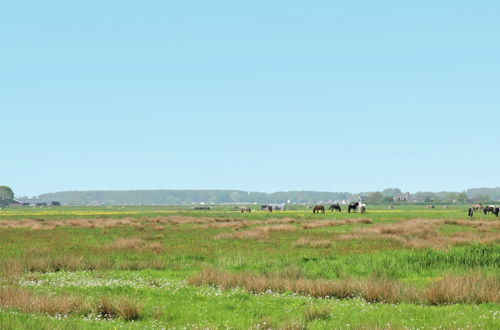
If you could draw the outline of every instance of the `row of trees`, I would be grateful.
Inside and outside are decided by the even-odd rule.
[[[269,193],[240,191],[242,190],[144,190],[122,191],[70,191],[45,194],[32,198],[18,197],[19,200],[33,203],[38,202],[59,201],[65,204],[77,205],[128,204],[187,204],[204,202],[217,204],[222,203],[276,203],[289,202],[299,204],[306,203],[310,204],[318,202],[326,203],[336,201],[349,200],[354,201],[362,197],[363,201],[372,204],[386,204],[393,203],[393,197],[403,193],[399,188],[389,188],[381,191],[359,193],[355,194],[346,192],[293,191]],[[500,188],[478,188],[460,192],[419,192],[411,194],[412,198],[418,197],[422,202],[431,203],[468,203],[472,197],[475,201],[485,203],[496,200],[500,200]],[[7,204],[13,200],[14,195],[10,187],[2,186],[0,190],[0,203]]]
[[[495,200],[496,199],[485,193],[472,195],[465,192],[418,192],[412,195],[412,197],[421,197],[422,201],[428,203],[454,203],[463,204],[468,202],[472,199],[475,201],[485,203]],[[365,199],[366,202],[375,204],[392,203],[394,196],[400,195],[401,191],[396,188],[392,189],[387,189],[381,192],[374,192],[368,193]]]

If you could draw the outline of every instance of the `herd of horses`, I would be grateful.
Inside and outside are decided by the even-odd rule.
[[[356,212],[358,209],[360,213],[365,213],[366,211],[366,205],[358,202],[353,202],[348,205],[348,213],[351,213],[351,211]],[[322,205],[315,205],[313,208],[313,213],[325,213],[325,207]],[[342,212],[340,205],[337,203],[332,203],[328,209],[333,212],[334,211]]]
[[[474,212],[483,211],[483,212],[485,215],[490,213],[496,215],[494,216],[498,217],[500,212],[500,208],[493,205],[489,205],[485,207],[483,205],[479,204],[474,204],[469,208],[468,213],[469,217],[473,217],[474,213]]]
[[[498,217],[500,213],[500,208],[493,205],[484,206],[480,204],[473,204],[468,210],[468,216],[473,218],[474,212],[482,211],[485,215],[490,213]],[[360,211],[363,215],[366,211],[366,205],[359,202],[353,202],[348,205],[348,213]],[[340,212],[342,211],[341,207],[339,203],[332,203],[328,209],[333,212],[334,211]],[[313,213],[325,213],[325,207],[322,205],[315,205],[313,208]],[[239,209],[242,213],[246,212],[250,213],[251,209],[248,207],[240,207]],[[435,205],[428,205],[427,208],[435,209]],[[268,207],[268,211],[272,213],[272,207]],[[389,208],[393,208],[391,205]]]

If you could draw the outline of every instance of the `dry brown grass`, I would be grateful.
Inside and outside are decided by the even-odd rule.
[[[432,283],[426,290],[426,296],[429,303],[436,305],[455,303],[477,304],[485,302],[500,302],[500,278],[497,276],[486,276],[478,272],[472,272],[467,274],[458,276],[448,275],[437,281]]]
[[[106,257],[89,259],[81,255],[71,255],[52,253],[42,250],[29,250],[20,257],[5,259],[0,264],[0,275],[4,278],[8,280],[16,278],[24,272],[39,272],[43,273],[60,271],[63,270],[67,271],[90,270],[110,270],[114,269],[127,270],[158,269],[165,269],[166,265],[164,261],[152,258],[144,260],[121,260],[118,262]],[[163,245],[153,242],[145,245],[145,249],[154,253],[161,253],[163,250]]]
[[[314,221],[307,223],[303,224],[302,227],[304,229],[312,229],[324,227],[338,226],[342,225],[353,224],[373,224],[373,219],[362,218],[361,219],[357,219],[335,220],[322,220]]]
[[[271,224],[285,224],[298,222],[297,220],[290,218],[262,220],[246,220],[239,218],[222,218],[202,217],[180,216],[169,216],[167,217],[151,217],[133,218],[129,217],[114,219],[105,218],[85,219],[49,220],[39,219],[5,220],[0,220],[0,228],[14,228],[12,229],[25,228],[35,230],[49,230],[61,227],[94,228],[112,228],[124,226],[131,226],[135,227],[139,230],[144,230],[146,225],[152,227],[156,230],[164,230],[166,225],[180,225],[187,224],[206,225],[195,227],[200,229],[209,228],[228,228],[226,227],[241,228],[252,225]],[[222,225],[225,223],[234,223],[231,225]],[[234,224],[239,222],[239,226]]]
[[[214,237],[216,239],[249,239],[260,240],[269,238],[270,236],[268,232],[260,231],[261,230],[250,229],[252,230],[247,230],[243,231],[228,233],[223,233],[219,234]]]
[[[290,231],[294,231],[298,229],[295,225],[283,224],[279,224],[277,225],[271,225],[259,226],[248,230],[235,232],[231,233],[222,233],[215,236],[215,239],[227,239],[231,238],[236,239],[265,239],[270,237],[269,233],[274,232]]]
[[[62,295],[34,294],[33,292],[15,287],[4,287],[0,289],[0,306],[3,308],[13,308],[26,313],[38,313],[52,315],[70,315],[77,314],[86,315],[94,313],[106,318],[121,318],[128,321],[137,320],[141,318],[142,309],[139,304],[127,298],[121,298],[113,299],[105,297],[101,299],[98,303],[92,303],[79,296],[69,295]]]
[[[106,249],[111,250],[131,250],[135,251],[144,252],[151,251],[155,253],[159,253],[163,251],[163,246],[160,242],[148,243],[140,238],[120,238],[112,243],[106,246]]]
[[[349,279],[333,281],[306,279],[301,279],[293,280],[277,277],[269,277],[260,275],[244,274],[234,274],[218,271],[214,269],[207,268],[197,275],[189,279],[188,283],[194,285],[208,285],[220,287],[226,289],[237,287],[242,287],[253,293],[269,292],[269,290],[276,292],[291,292],[316,297],[324,297],[349,298],[359,296],[371,302],[389,302],[393,303],[401,301],[417,301],[418,295],[408,287],[394,281],[383,279],[355,280]]]
[[[500,229],[500,221],[497,220],[493,221],[482,221],[460,220],[445,220],[444,222],[445,224],[466,226],[479,229],[480,230]]]
[[[329,240],[320,240],[303,237],[301,237],[295,242],[295,246],[301,247],[320,248],[329,248],[332,246],[332,242]]]
[[[284,218],[280,219],[270,219],[265,221],[265,224],[282,224],[291,223],[295,223],[299,222],[295,219],[291,218]]]
[[[450,234],[443,233],[438,230],[444,224],[453,224],[462,225],[461,220],[446,220],[446,221],[434,219],[414,219],[392,224],[383,224],[375,225],[365,228],[356,228],[353,233],[338,235],[334,238],[337,240],[357,240],[370,239],[374,240],[379,239],[396,241],[407,247],[414,248],[431,248],[442,249],[457,245],[469,243],[480,243],[487,244],[500,242],[500,233],[483,230],[475,232],[457,232]],[[479,228],[496,228],[496,222],[489,223],[487,222],[482,223],[478,222],[472,225],[472,222],[463,221],[465,225],[476,226]]]
[[[58,296],[50,295],[36,295],[27,290],[25,290],[13,287],[0,288],[0,305],[3,308],[14,308],[27,313],[40,313],[52,315],[88,314],[92,308],[80,297],[64,295]]]
[[[108,297],[102,297],[99,302],[97,307],[97,311],[100,316],[104,318],[123,318],[124,320],[131,321],[139,320],[141,317],[141,313],[142,307],[138,304],[131,300],[127,298],[121,298],[114,300]]]
[[[143,240],[139,238],[120,238],[115,241],[109,245],[110,250],[111,249],[124,250],[139,250],[143,248],[145,246],[146,242]]]
[[[280,224],[276,225],[272,225],[255,227],[254,230],[256,230],[266,232],[270,232],[293,231],[297,230],[297,227],[295,225],[283,224]]]
[[[235,274],[210,268],[206,268],[198,274],[187,280],[190,285],[206,285],[215,286],[225,289],[241,287],[253,293],[270,292],[291,292],[314,297],[324,297],[345,298],[360,297],[370,302],[381,302],[394,303],[405,302],[431,304],[460,303],[482,303],[491,302],[496,303],[500,302],[500,280],[496,277],[489,277],[480,273],[471,273],[459,276],[450,275],[432,284],[426,288],[421,289],[386,278],[350,279],[344,279],[332,281],[309,279],[297,279],[293,280],[275,276],[268,276],[249,274]],[[465,286],[460,289],[461,282]]]
[[[246,223],[240,222],[219,222],[217,223],[213,223],[200,226],[199,226],[195,228],[202,229],[208,229],[208,228],[212,229],[231,228],[235,230],[238,230],[247,227]]]

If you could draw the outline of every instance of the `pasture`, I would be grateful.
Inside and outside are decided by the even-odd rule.
[[[390,209],[368,205],[366,213],[329,212],[316,214],[302,206],[294,206],[289,211],[241,213],[229,206],[216,206],[209,210],[197,211],[191,206],[142,206],[19,208],[0,209],[0,329],[120,329],[369,329],[454,329],[461,328],[500,329],[500,218],[476,212],[473,220],[467,217],[468,205],[437,206],[433,210],[421,205],[403,205]]]

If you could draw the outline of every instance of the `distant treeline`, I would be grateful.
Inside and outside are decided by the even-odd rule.
[[[346,192],[342,193],[334,192],[299,192],[301,191],[268,193],[258,192],[251,192],[236,190],[133,190],[129,191],[73,191],[50,193],[40,195],[32,198],[20,197],[20,200],[31,202],[42,201],[59,201],[65,204],[79,205],[98,204],[120,204],[124,205],[131,204],[175,204],[210,203],[218,204],[221,203],[248,203],[252,202],[263,203],[280,203],[289,201],[295,203],[313,203],[319,200],[325,201],[350,199],[353,195]]]
[[[363,200],[375,203],[391,203],[394,196],[401,194],[401,190],[397,188],[390,188],[379,192],[350,193],[346,192],[291,191],[270,193],[240,191],[242,190],[141,190],[119,191],[69,191],[43,194],[32,198],[24,197],[19,197],[18,200],[29,202],[39,202],[58,201],[64,204],[77,205],[86,205],[93,204],[97,205],[110,204],[133,205],[175,204],[210,203],[218,204],[223,203],[288,203],[310,203],[348,200],[356,200],[361,196]],[[418,192],[410,195],[412,196],[426,197],[426,202],[465,202],[464,199],[476,199],[480,201],[500,200],[500,188],[473,188],[463,192]]]

